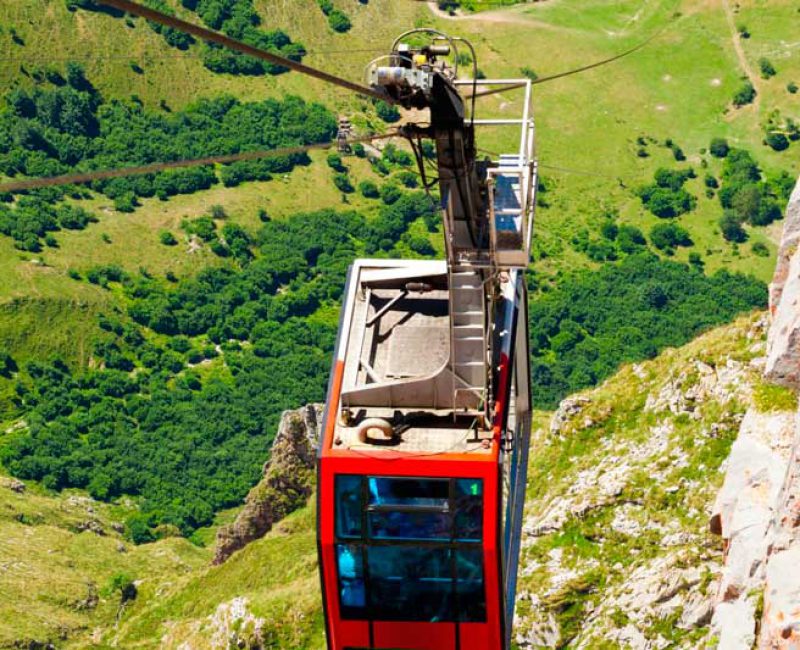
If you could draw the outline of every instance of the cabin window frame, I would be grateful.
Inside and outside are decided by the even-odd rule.
[[[486,584],[486,563],[483,554],[485,498],[485,482],[483,478],[471,477],[416,477],[371,475],[340,473],[334,477],[335,508],[334,533],[337,576],[337,590],[342,618],[346,620],[386,620],[409,622],[487,623]],[[374,609],[370,604],[373,581],[370,570],[370,549],[381,547],[403,548],[435,551],[439,549],[446,551],[449,565],[449,593],[444,601],[449,615],[434,621],[414,615],[414,611],[403,612],[387,617],[368,615]],[[431,538],[417,537],[382,537],[373,535],[371,513],[444,514],[448,520],[448,537]],[[443,505],[429,505],[394,503],[375,503],[370,488],[370,480],[425,481],[448,483],[447,498]],[[353,593],[360,593],[357,589],[353,590],[353,576],[343,578],[340,563],[340,554],[346,546],[351,554],[357,549],[359,555],[353,562],[362,572],[354,580],[363,580],[363,604],[359,606],[344,602],[345,586]],[[354,479],[361,479],[357,488],[360,498],[360,521],[358,526],[350,526],[344,534],[341,528],[345,490],[339,490],[346,481],[350,483],[350,495],[355,491]],[[459,560],[470,557],[480,557],[479,570],[473,580],[465,580]],[[460,607],[461,594],[478,591],[482,594],[478,603],[472,599],[466,607]],[[478,485],[477,494],[459,491],[460,481]],[[467,511],[470,515],[472,526],[459,521],[459,513]],[[349,514],[351,523],[354,515],[351,498]],[[458,532],[469,531],[468,535],[458,538]],[[478,497],[478,507],[474,499],[470,502],[470,497]],[[459,495],[465,499],[459,504]],[[356,527],[359,535],[352,534]]]

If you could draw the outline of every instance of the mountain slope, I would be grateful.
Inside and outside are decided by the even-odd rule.
[[[518,647],[600,647],[624,645],[625,638],[665,639],[669,647],[702,647],[722,555],[719,540],[708,535],[707,517],[722,477],[721,470],[746,405],[753,404],[766,412],[786,406],[760,380],[763,349],[763,315],[755,314],[707,333],[683,348],[669,350],[650,362],[627,366],[599,388],[568,399],[556,414],[537,413],[532,451],[517,626]],[[236,618],[250,621],[239,637],[248,644],[257,639],[284,648],[316,650],[323,647],[314,540],[314,509],[310,506],[287,518],[263,539],[256,541],[218,567],[200,569],[164,588],[158,599],[139,599],[126,613],[117,632],[107,631],[103,639],[120,647],[145,647],[157,638],[169,649],[188,643],[194,648],[215,648],[214,639],[236,632]]]

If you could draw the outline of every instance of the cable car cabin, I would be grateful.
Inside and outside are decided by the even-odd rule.
[[[493,650],[509,648],[530,427],[526,292],[523,273],[513,270],[493,276],[436,261],[359,260],[350,268],[319,451],[318,541],[329,650]]]

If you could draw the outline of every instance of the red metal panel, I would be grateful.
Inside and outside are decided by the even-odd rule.
[[[374,622],[374,632],[375,648],[385,648],[389,649],[400,648],[411,650],[455,650],[455,623]]]
[[[459,636],[460,642],[460,650],[495,650],[501,648],[500,626],[477,623],[462,623],[460,626]]]

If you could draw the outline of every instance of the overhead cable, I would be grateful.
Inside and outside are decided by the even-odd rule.
[[[319,149],[327,149],[338,144],[334,142],[329,142],[268,150],[250,151],[233,154],[213,156],[114,169],[78,173],[49,177],[27,179],[0,184],[0,193],[11,193],[57,186],[88,183],[100,180],[155,173],[172,169],[215,164],[224,164],[296,154]],[[369,136],[347,140],[347,144],[367,143],[372,141],[397,137],[396,131],[385,134]]]
[[[390,97],[374,89],[341,78],[335,75],[317,69],[242,42],[220,33],[183,20],[127,0],[100,0],[104,4],[191,35],[205,41],[211,42],[241,53],[321,80],[357,93],[375,98],[391,103],[395,103]]]
[[[531,81],[531,85],[535,85],[566,77],[586,71],[606,65],[619,60],[641,50],[662,34],[669,25],[669,22],[650,37],[631,48],[609,58],[598,61],[576,68],[559,73],[537,78]],[[476,92],[472,97],[481,97],[525,87],[528,82],[519,82],[521,83],[498,88]]]

